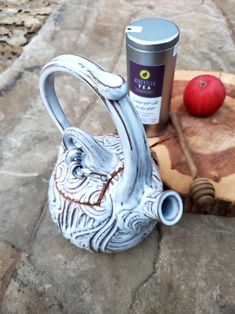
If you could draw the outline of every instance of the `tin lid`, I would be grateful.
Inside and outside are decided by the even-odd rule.
[[[144,19],[138,20],[132,23],[126,27],[126,39],[127,45],[133,48],[144,51],[160,51],[168,49],[175,45],[179,39],[179,29],[176,24],[170,21],[165,19],[155,18],[146,18]]]

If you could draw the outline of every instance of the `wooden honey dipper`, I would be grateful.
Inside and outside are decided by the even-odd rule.
[[[212,183],[206,178],[198,176],[198,170],[194,162],[185,137],[182,130],[178,117],[176,113],[172,112],[170,115],[171,122],[176,132],[178,140],[180,144],[186,158],[191,174],[193,178],[193,181],[190,187],[190,195],[193,200],[196,204],[205,208],[213,205],[215,201],[215,189]]]

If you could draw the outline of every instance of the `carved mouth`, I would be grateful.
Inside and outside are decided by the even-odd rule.
[[[93,181],[93,177],[84,177],[83,180],[76,180],[76,186],[68,188],[68,182],[65,180],[61,180],[61,178],[56,176],[56,172],[55,170],[54,179],[55,187],[62,196],[65,199],[75,203],[80,204],[92,206],[100,206],[104,198],[106,192],[113,179],[121,173],[122,173],[124,168],[120,167],[110,175],[110,178],[106,182],[102,182],[102,179],[98,180],[99,184],[97,184],[97,175],[102,176],[102,174],[94,173],[95,178]],[[84,189],[83,185],[91,187]]]

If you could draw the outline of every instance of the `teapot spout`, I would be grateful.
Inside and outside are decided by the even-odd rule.
[[[181,219],[183,212],[183,206],[182,201],[180,197],[176,192],[169,190],[158,194],[158,195],[151,209],[151,217],[155,219],[158,219],[159,222],[165,225],[170,226],[174,225]]]

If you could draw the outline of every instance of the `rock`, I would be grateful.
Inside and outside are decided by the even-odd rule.
[[[2,38],[2,36],[7,36],[8,35],[9,37],[10,33],[10,30],[6,27],[1,26],[0,29],[0,35],[1,37],[0,38]]]
[[[158,252],[158,236],[156,231],[140,245],[124,253],[111,255],[86,252],[74,246],[67,240],[63,238],[58,229],[52,221],[48,210],[46,206],[46,216],[42,224],[32,247],[30,251],[30,255],[22,261],[14,274],[12,281],[6,293],[2,308],[2,314],[9,313],[32,313],[36,308],[38,313],[44,313],[52,306],[52,313],[86,313],[99,314],[120,313],[128,313],[134,291],[142,284],[147,277],[152,274],[154,262]]]
[[[0,40],[5,42],[9,45],[15,47],[19,47],[25,45],[28,41],[26,37],[25,38],[26,33],[25,31],[16,29],[17,30],[13,30],[13,31],[10,36],[10,37],[5,35],[0,37]]]
[[[21,47],[28,43],[32,37],[40,28],[43,24],[45,20],[51,12],[51,4],[53,7],[53,3],[49,2],[45,4],[43,1],[17,1],[1,1],[0,8],[0,72],[9,66],[19,55],[22,51]],[[35,2],[37,4],[35,7]]]
[[[136,292],[135,299],[132,305],[130,313],[158,314],[167,313],[181,314],[196,313],[231,314],[235,312],[235,301],[234,297],[235,281],[235,219],[210,216],[195,216],[186,214],[180,224],[171,229],[162,227],[162,238],[160,244],[160,251],[155,268],[154,275]]]
[[[46,205],[48,182],[62,137],[43,106],[39,93],[38,82],[40,69],[46,62],[59,54],[67,53],[80,54],[95,60],[109,70],[117,72],[126,77],[126,66],[124,30],[130,21],[145,16],[159,16],[171,19],[181,27],[181,48],[177,63],[177,68],[232,71],[234,64],[233,51],[235,47],[227,20],[228,10],[233,10],[232,0],[223,1],[223,15],[214,2],[193,1],[187,2],[180,0],[173,3],[169,0],[160,1],[157,7],[155,0],[141,1],[92,1],[63,0],[53,11],[46,23],[24,49],[16,52],[22,53],[8,69],[2,73],[0,82],[1,120],[0,129],[1,149],[0,172],[1,178],[0,241],[11,244],[0,250],[4,274],[10,264],[11,270],[2,295],[4,299],[0,310],[1,314],[18,313],[122,313],[188,313],[232,313],[235,307],[231,292],[235,290],[233,265],[234,219],[185,215],[181,225],[171,228],[162,228],[160,246],[157,230],[140,245],[125,253],[112,255],[90,254],[75,247],[60,234],[57,228],[52,222]],[[56,79],[56,86],[62,106],[74,126],[78,126],[93,134],[104,134],[113,131],[113,126],[104,107],[92,92],[78,80],[66,76]],[[11,250],[19,252],[23,251],[14,264],[11,258]],[[30,13],[42,2],[31,0]],[[2,43],[1,47],[10,57],[9,45]],[[33,16],[43,24],[37,12]],[[23,20],[18,20],[19,26]],[[27,1],[20,1],[21,5]],[[6,60],[2,59],[5,66]]]
[[[0,305],[3,300],[5,292],[11,279],[12,275],[19,260],[22,253],[18,251],[13,247],[9,244],[5,242],[0,242]]]
[[[8,289],[6,297],[4,303],[0,306],[0,310],[1,314],[10,313],[36,313],[36,314],[49,312],[50,314],[63,313],[63,306],[60,300],[56,296],[55,283],[51,283],[50,278],[46,275],[36,269],[26,257],[27,256],[23,256],[21,263],[13,275],[11,283]],[[15,298],[16,294],[19,297]]]

